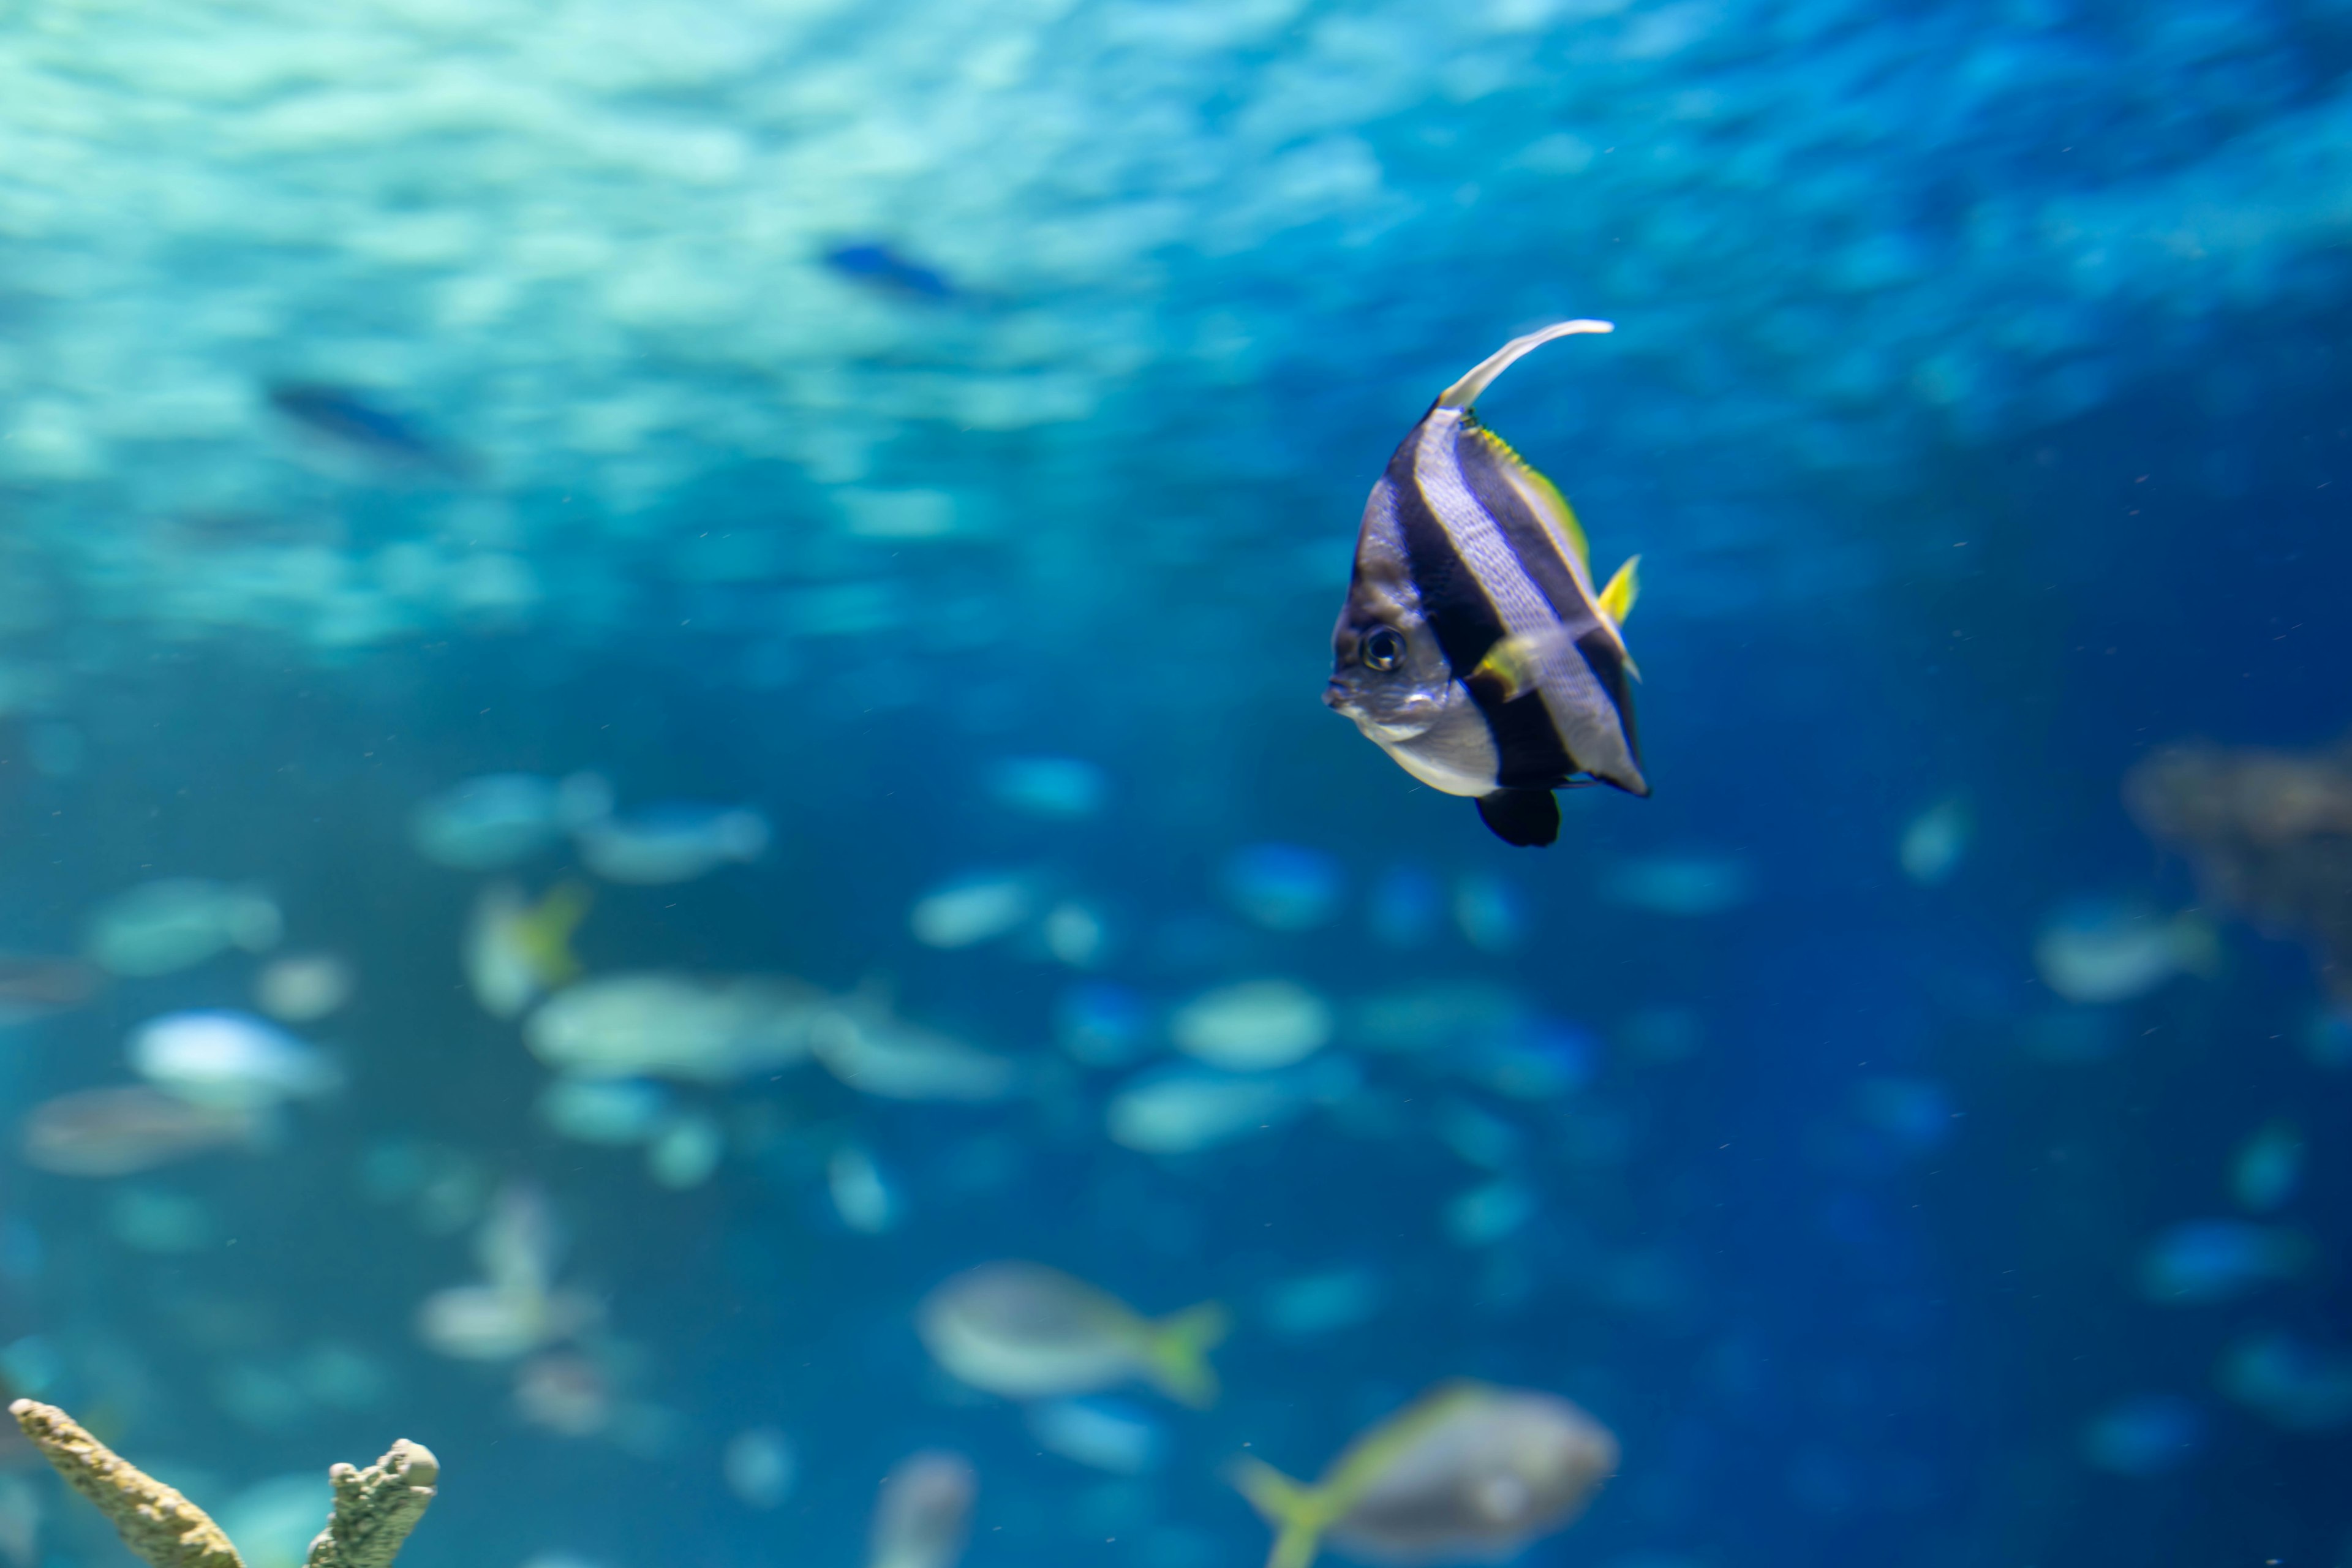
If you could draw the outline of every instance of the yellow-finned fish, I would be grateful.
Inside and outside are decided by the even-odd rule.
[[[559,883],[536,902],[529,901],[515,882],[501,880],[488,885],[477,898],[465,935],[461,959],[472,990],[483,1007],[498,1018],[516,1017],[541,997],[580,978],[583,969],[571,950],[571,939],[593,900],[590,889],[574,879]]]
[[[1566,321],[1513,340],[1444,392],[1401,445],[1373,489],[1360,526],[1349,592],[1334,631],[1334,671],[1324,699],[1418,780],[1447,794],[1475,797],[1486,826],[1512,845],[1549,845],[1560,820],[1553,789],[1601,782],[1646,797],[1627,679],[1637,674],[1619,631],[1638,594],[1637,556],[1596,593],[1583,531],[1559,490],[1477,421],[1471,404],[1514,361],[1556,337],[1612,331],[1608,321]]]
[[[1570,1523],[1617,1467],[1620,1452],[1614,1436],[1580,1407],[1556,1395],[1461,1380],[1438,1384],[1412,1405],[1353,1441],[1313,1487],[1295,1481],[1255,1458],[1241,1458],[1229,1466],[1228,1477],[1277,1531],[1266,1568],[1309,1568],[1327,1536],[1351,1556],[1380,1563],[1423,1564],[1501,1562],[1536,1538]]]
[[[1231,1320],[1220,1303],[1204,1302],[1160,1320],[1147,1320],[1115,1297],[1063,1272],[1033,1262],[1002,1261],[981,1265],[951,1278],[927,1295],[918,1310],[917,1326],[925,1346],[946,1371],[973,1387],[1019,1400],[1095,1393],[1133,1380],[1146,1381],[1179,1402],[1201,1409],[1215,1402],[1218,1384],[1206,1353],[1225,1336]]]

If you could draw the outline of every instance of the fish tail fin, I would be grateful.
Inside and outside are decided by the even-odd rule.
[[[1225,1477],[1274,1528],[1276,1534],[1267,1562],[1267,1568],[1307,1568],[1317,1555],[1325,1524],[1317,1490],[1286,1476],[1264,1462],[1244,1455],[1231,1461],[1225,1469]]]
[[[1583,333],[1605,333],[1614,331],[1612,322],[1590,320],[1576,320],[1557,323],[1511,341],[1448,388],[1438,397],[1437,407],[1465,409],[1512,363],[1539,345],[1563,336]]]
[[[1207,1352],[1224,1339],[1231,1327],[1230,1314],[1222,1303],[1212,1300],[1176,1312],[1152,1325],[1148,1354],[1150,1381],[1171,1397],[1193,1408],[1204,1408],[1215,1403],[1219,1391],[1218,1378],[1207,1359]]]
[[[520,917],[517,929],[518,943],[535,979],[547,990],[556,989],[579,978],[584,970],[570,946],[572,937],[589,910],[593,893],[582,882],[568,879],[550,890],[539,902]]]

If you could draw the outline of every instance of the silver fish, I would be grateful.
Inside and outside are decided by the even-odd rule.
[[[1627,679],[1637,673],[1618,629],[1637,595],[1637,556],[1596,593],[1581,527],[1558,489],[1476,420],[1471,404],[1514,361],[1553,338],[1613,330],[1608,321],[1563,321],[1512,341],[1443,393],[1397,449],[1369,499],[1358,540],[1351,586],[1334,631],[1334,673],[1324,698],[1416,779],[1446,794],[1475,797],[1486,826],[1512,845],[1551,844],[1560,820],[1553,789],[1603,783],[1646,797]]]

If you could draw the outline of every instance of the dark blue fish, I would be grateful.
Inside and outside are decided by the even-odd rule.
[[[274,408],[310,431],[376,461],[397,467],[461,474],[470,467],[463,457],[435,438],[410,418],[374,404],[364,395],[348,388],[317,383],[279,383],[268,388],[268,398]]]
[[[903,297],[942,302],[958,299],[961,291],[940,272],[909,259],[879,242],[863,242],[840,246],[826,251],[824,259],[836,272],[880,290]]]

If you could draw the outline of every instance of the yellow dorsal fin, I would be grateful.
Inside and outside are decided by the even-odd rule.
[[[1438,397],[1437,405],[1444,408],[1465,409],[1512,363],[1537,347],[1560,337],[1583,333],[1606,333],[1614,330],[1612,322],[1590,320],[1576,320],[1557,323],[1510,341],[1447,389]]]
[[[1475,427],[1475,436],[1497,462],[1510,482],[1553,539],[1554,545],[1585,580],[1590,576],[1590,547],[1581,525],[1563,494],[1546,475],[1521,458],[1504,439],[1482,426]]]
[[[534,977],[544,989],[553,990],[580,977],[583,968],[570,948],[571,938],[588,911],[593,894],[585,885],[573,879],[558,884],[516,921],[516,942]]]
[[[1149,1379],[1165,1394],[1193,1408],[1205,1408],[1215,1402],[1220,1389],[1215,1373],[1207,1359],[1207,1352],[1224,1339],[1231,1326],[1230,1314],[1221,1303],[1208,1300],[1150,1324],[1146,1352]]]
[[[1611,579],[1599,596],[1599,608],[1612,625],[1622,627],[1637,600],[1639,593],[1639,554],[1629,558]]]

